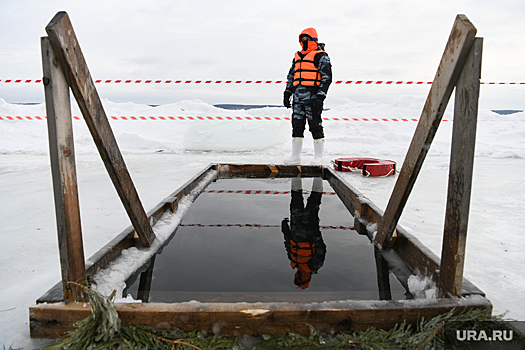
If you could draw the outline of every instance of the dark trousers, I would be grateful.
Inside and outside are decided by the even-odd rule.
[[[292,118],[292,137],[303,138],[306,125],[306,120],[308,120],[309,129],[314,139],[320,139],[324,138],[324,133],[322,123],[322,116],[321,118],[322,109],[311,108],[312,118],[310,119],[303,115],[302,118],[297,118],[295,112]],[[294,108],[298,108],[295,105]],[[304,108],[304,105],[301,106]]]

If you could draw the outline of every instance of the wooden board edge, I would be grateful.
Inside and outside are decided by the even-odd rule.
[[[250,177],[287,177],[292,176],[309,177],[322,176],[324,167],[320,166],[294,165],[266,164],[248,164],[226,163],[217,164],[217,169],[220,174],[220,178],[224,178],[250,175]]]
[[[358,214],[359,218],[362,218],[371,223],[377,223],[383,217],[383,211],[369,199],[345,180],[334,170],[330,168],[325,168],[324,170],[325,178],[329,183],[350,212],[354,215]]]
[[[226,336],[255,335],[291,331],[306,334],[310,333],[310,325],[318,329],[321,333],[330,334],[341,331],[358,331],[373,327],[384,329],[390,329],[403,322],[415,325],[422,317],[428,319],[453,310],[458,313],[466,309],[482,309],[491,314],[492,304],[485,298],[477,296],[473,298],[453,298],[429,300],[385,301],[343,301],[328,303],[297,304],[283,303],[268,304],[264,303],[218,303],[214,304],[196,303],[167,304],[161,303],[137,304],[116,304],[116,309],[123,323],[171,330],[178,329],[188,332],[196,330],[212,334],[219,333]],[[73,329],[73,324],[89,316],[90,312],[89,304],[85,307],[80,303],[57,303],[36,305],[30,308],[30,329],[32,338],[56,338]]]

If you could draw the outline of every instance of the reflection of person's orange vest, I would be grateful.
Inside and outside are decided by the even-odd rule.
[[[290,240],[291,246],[290,245],[291,260],[291,264],[292,269],[297,267],[304,272],[309,273],[315,272],[308,266],[308,262],[312,259],[314,252],[315,254],[316,247],[315,243],[303,242],[295,242],[292,240]]]
[[[320,81],[321,77],[319,71],[314,64],[314,58],[316,54],[325,51],[319,50],[313,50],[306,55],[302,59],[298,52],[295,53],[294,66],[295,72],[293,82],[293,86],[301,85],[304,86],[320,86]]]

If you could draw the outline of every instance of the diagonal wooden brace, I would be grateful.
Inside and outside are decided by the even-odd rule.
[[[149,246],[154,241],[155,236],[141,202],[116,141],[88,68],[69,18],[66,12],[58,12],[47,26],[46,31],[59,63],[70,86],[111,179],[143,246]]]
[[[417,127],[402,167],[381,222],[378,226],[378,231],[374,240],[377,246],[385,249],[389,246],[391,238],[410,194],[443,116],[453,90],[456,84],[475,39],[476,29],[465,15],[458,15],[451,31],[447,44],[425,104]]]

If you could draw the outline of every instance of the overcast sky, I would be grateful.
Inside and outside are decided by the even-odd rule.
[[[478,0],[326,1],[175,0],[123,1],[0,0],[0,97],[9,102],[43,102],[43,90],[40,84],[4,84],[5,79],[39,79],[42,75],[39,37],[46,35],[45,27],[58,11],[67,11],[94,79],[211,80],[285,80],[294,52],[299,49],[298,34],[307,27],[315,27],[332,61],[334,80],[373,80],[432,81],[457,14],[465,14],[478,29],[477,36],[484,38],[482,81],[509,82],[525,82],[525,0]],[[209,103],[281,104],[284,84],[270,84],[233,86],[222,84],[205,85],[197,84],[130,85],[98,84],[99,95],[112,101],[163,104],[189,99],[199,99]],[[404,96],[423,98],[428,94],[429,86],[396,86],[332,85],[326,103],[329,108],[349,101],[366,102],[392,102]],[[525,85],[482,86],[480,106],[493,109],[525,109]]]

